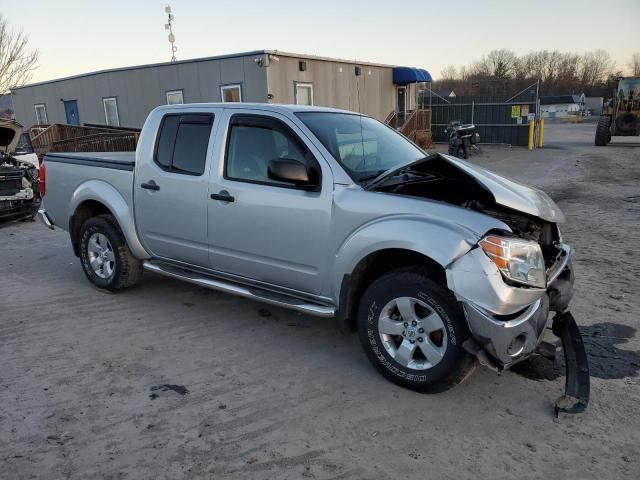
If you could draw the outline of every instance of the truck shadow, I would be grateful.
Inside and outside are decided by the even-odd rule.
[[[608,322],[580,327],[589,361],[590,376],[604,379],[618,379],[636,376],[640,373],[640,352],[620,349],[617,345],[624,344],[636,334],[636,328]],[[564,361],[562,352],[558,353],[558,361],[555,362],[539,355],[536,355],[512,368],[513,372],[533,380],[554,380],[564,375]]]

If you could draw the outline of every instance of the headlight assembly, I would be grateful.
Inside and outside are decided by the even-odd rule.
[[[544,258],[539,244],[535,242],[514,238],[503,237],[495,235],[488,235],[478,243],[483,250],[496,265],[504,277],[514,282],[538,288],[546,288],[546,272]]]

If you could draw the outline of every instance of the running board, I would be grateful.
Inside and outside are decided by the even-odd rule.
[[[336,312],[335,307],[307,302],[303,300],[288,296],[256,288],[248,287],[238,284],[228,282],[191,271],[178,268],[163,264],[161,265],[145,261],[142,266],[149,271],[181,280],[203,287],[235,295],[273,305],[294,310],[300,312],[322,317],[334,317]]]

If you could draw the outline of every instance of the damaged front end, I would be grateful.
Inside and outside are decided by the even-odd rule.
[[[436,154],[387,174],[374,181],[367,188],[390,193],[431,199],[452,204],[490,216],[500,221],[505,227],[487,232],[476,245],[445,268],[448,286],[460,302],[473,338],[464,347],[477,356],[481,363],[498,370],[510,367],[544,348],[543,338],[550,312],[555,312],[551,331],[562,341],[567,372],[565,394],[556,402],[556,412],[579,412],[586,408],[589,397],[589,378],[587,358],[578,328],[568,309],[573,291],[574,274],[571,262],[571,248],[563,243],[557,224],[564,221],[564,216],[555,203],[543,192],[518,184],[456,158]]]
[[[3,119],[0,123],[0,220],[22,218],[33,218],[37,212],[41,202],[39,188],[39,177],[38,173],[39,167],[37,156],[32,153],[23,152],[17,153],[16,148],[19,142],[22,126],[16,122]]]

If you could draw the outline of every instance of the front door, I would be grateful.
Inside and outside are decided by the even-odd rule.
[[[147,139],[140,149],[147,157],[137,159],[134,190],[134,205],[137,231],[144,245],[153,256],[208,268],[208,251],[207,236],[208,180],[212,147],[212,133],[217,125],[220,109],[208,109],[204,111],[183,110],[179,113],[168,113],[160,120],[158,139]],[[159,125],[150,125],[151,130]]]
[[[301,139],[304,135],[294,123],[281,115],[260,111],[233,109],[224,113],[229,119],[229,130],[224,134],[225,152],[220,154],[221,164],[218,172],[212,172],[210,190],[213,196],[209,208],[210,265],[212,269],[271,284],[320,296],[322,285],[320,279],[329,267],[326,260],[330,228],[333,181],[331,172],[319,152],[310,150]],[[267,172],[269,161],[278,158],[290,159],[314,168],[320,174],[319,187],[316,191],[309,191],[270,179]]]
[[[397,87],[397,112],[402,113],[406,112],[406,87]]]
[[[67,124],[72,125],[80,125],[79,115],[78,111],[77,100],[71,100],[67,101],[64,101],[64,105],[66,117]]]

